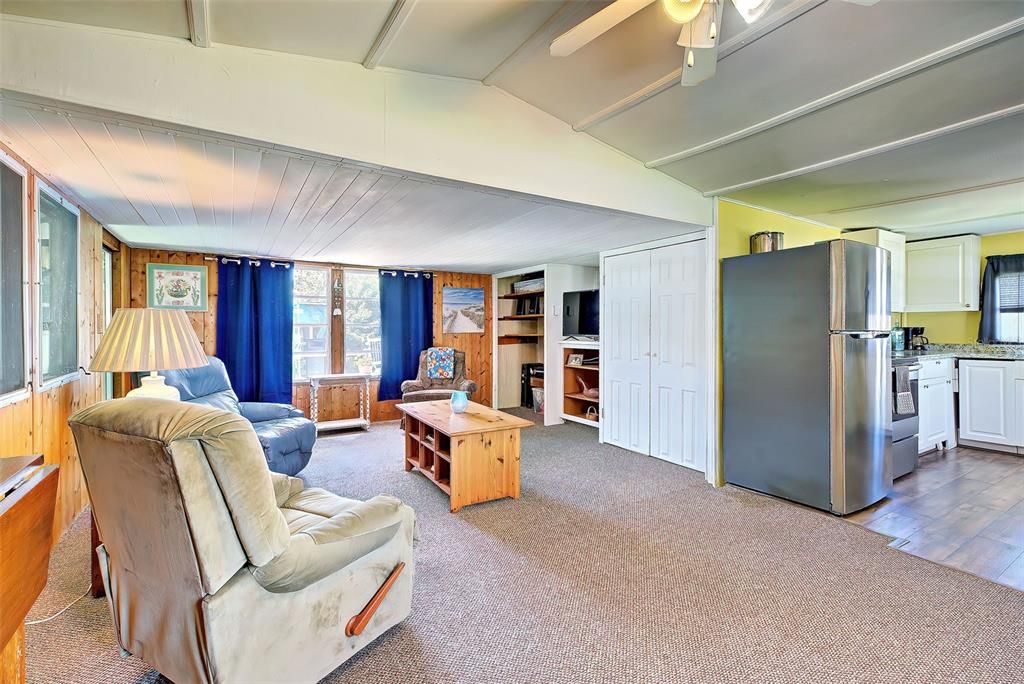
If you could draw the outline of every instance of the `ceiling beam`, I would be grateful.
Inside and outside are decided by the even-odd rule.
[[[396,0],[389,14],[364,59],[362,63],[365,68],[372,69],[376,67],[383,58],[386,52],[395,40],[402,26],[411,12],[416,0]]]
[[[572,0],[566,0],[558,10],[532,34],[483,78],[482,83],[489,86],[494,85],[498,74],[508,65],[515,61],[518,56],[527,52],[531,52],[542,47],[546,53],[552,40],[577,24],[593,15],[602,8],[602,3],[579,2]]]
[[[207,48],[211,46],[209,10],[209,0],[185,0],[185,4],[189,28],[190,40],[196,47]]]
[[[703,192],[705,197],[718,196],[760,185],[788,179],[823,170],[923,142],[938,138],[981,125],[1024,113],[1024,103],[1016,105],[893,141],[795,169],[748,181]]]
[[[794,0],[781,10],[748,27],[719,46],[718,62],[766,36],[811,10],[823,4],[827,0]],[[672,87],[680,84],[682,70],[680,66],[657,80],[646,85],[622,99],[580,120],[572,126],[574,130],[581,132],[622,113]]]
[[[1017,177],[1009,179],[938,192],[919,195],[875,203],[830,210],[825,213],[834,215],[888,207],[911,203],[926,200],[946,197],[1020,184],[1024,184],[1024,177]]]
[[[865,93],[955,58],[1016,34],[1024,30],[1024,17],[1022,17],[961,41],[889,70],[757,123],[753,125],[690,148],[646,162],[647,168],[657,168],[684,159],[708,152],[763,132]]]

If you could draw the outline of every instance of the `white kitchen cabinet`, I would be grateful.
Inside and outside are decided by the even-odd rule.
[[[920,359],[918,412],[919,416],[919,428],[918,439],[919,453],[924,453],[936,448],[951,448],[957,446],[954,407],[953,376],[953,359],[929,359],[925,357]]]
[[[905,252],[906,240],[904,235],[881,229],[868,229],[848,232],[843,234],[843,238],[871,244],[887,250],[891,255],[891,311],[896,312],[901,312],[905,310],[906,293],[906,256]]]
[[[1024,361],[972,360],[960,360],[959,366],[960,424],[959,435],[961,440],[1010,447],[1024,446]]]
[[[905,247],[906,261],[906,295],[905,312],[979,311],[980,269],[980,238],[975,235],[907,242]]]

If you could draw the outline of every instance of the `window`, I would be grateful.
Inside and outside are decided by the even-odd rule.
[[[376,375],[380,373],[381,361],[380,341],[381,337],[381,324],[378,270],[344,269],[344,346],[345,372],[370,372]]]
[[[42,389],[77,375],[79,366],[78,351],[78,274],[79,220],[78,211],[44,183],[37,180],[37,257],[39,292],[37,313],[38,319],[39,384]]]
[[[112,317],[113,299],[113,254],[110,249],[103,247],[102,252],[103,312],[104,332],[108,327]],[[114,394],[113,383],[113,373],[107,371],[103,376],[103,400],[112,399]]]
[[[27,253],[25,170],[0,151],[0,399],[12,400],[21,396],[27,391],[28,383],[26,305],[27,297],[26,257]]]
[[[329,268],[297,266],[295,268],[293,294],[293,380],[307,379],[310,375],[326,374],[331,372],[330,357],[330,272]]]
[[[996,338],[999,342],[1008,343],[1024,343],[1024,270],[1000,274],[996,279],[996,307],[997,311],[996,328]]]

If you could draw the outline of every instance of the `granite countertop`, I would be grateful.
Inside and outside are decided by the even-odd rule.
[[[892,359],[939,358],[1013,360],[1024,361],[1024,345],[1002,344],[931,344],[924,350],[910,350],[893,352]]]

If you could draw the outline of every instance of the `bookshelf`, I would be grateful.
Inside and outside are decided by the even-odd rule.
[[[584,390],[600,389],[600,356],[598,341],[562,340],[563,378],[562,419],[598,428],[600,420],[600,397]],[[578,362],[575,357],[582,354],[583,362]]]

